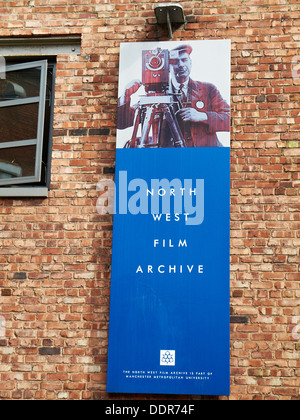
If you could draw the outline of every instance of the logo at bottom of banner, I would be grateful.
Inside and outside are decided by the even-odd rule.
[[[160,365],[163,366],[175,366],[175,350],[161,350],[160,353]]]

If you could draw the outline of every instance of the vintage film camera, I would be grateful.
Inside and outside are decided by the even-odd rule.
[[[161,147],[162,141],[161,137],[163,125],[167,125],[169,129],[175,147],[185,147],[185,141],[183,136],[176,116],[176,112],[181,105],[179,98],[175,98],[180,94],[171,93],[169,89],[170,81],[170,58],[175,59],[174,55],[167,50],[163,50],[160,48],[153,50],[144,50],[142,53],[142,81],[147,95],[141,96],[135,112],[134,121],[134,128],[131,140],[128,141],[125,147],[130,148]],[[138,135],[138,129],[141,124],[141,136]]]
[[[153,92],[154,93],[162,93],[166,92],[169,86],[170,62],[169,54],[170,54],[168,50],[163,50],[160,48],[153,50],[144,50],[142,53],[142,82],[144,85],[147,93]]]

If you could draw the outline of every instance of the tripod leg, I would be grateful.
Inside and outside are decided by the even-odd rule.
[[[142,135],[141,135],[139,147],[144,147],[148,138],[148,136],[153,119],[153,110],[154,112],[153,106],[148,106],[146,110],[146,113],[142,128]]]
[[[155,115],[152,125],[152,146],[155,147],[159,147],[160,145],[161,130],[162,120],[162,114],[163,113],[159,112]]]
[[[174,143],[175,147],[185,147],[185,141],[180,128],[177,120],[176,117],[169,106],[165,104],[163,110],[172,135],[174,139]]]
[[[130,147],[133,148],[137,147],[136,146],[137,138],[137,133],[140,122],[140,108],[137,108],[135,112],[134,123],[134,129],[130,143]]]

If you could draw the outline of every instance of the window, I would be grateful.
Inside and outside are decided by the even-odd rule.
[[[24,196],[37,195],[36,191],[47,190],[50,184],[50,176],[54,98],[56,57],[45,57],[41,59],[35,58],[7,58],[5,78],[0,80],[0,195],[20,195]]]

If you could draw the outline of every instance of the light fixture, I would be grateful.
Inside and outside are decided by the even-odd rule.
[[[165,3],[159,4],[154,8],[156,18],[158,24],[167,24],[170,38],[173,39],[172,24],[186,24],[186,20],[184,14],[182,6],[176,3]]]

